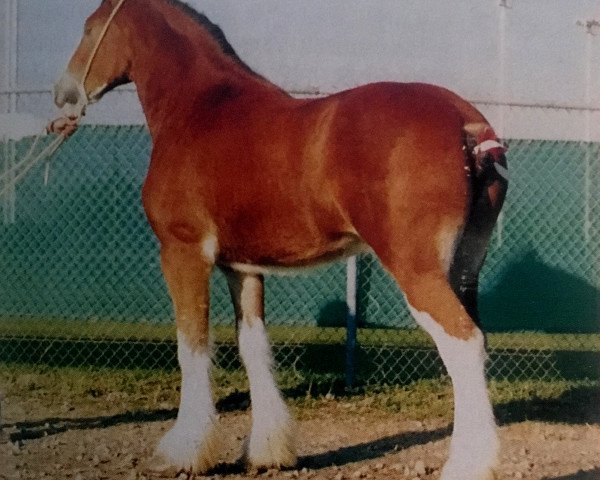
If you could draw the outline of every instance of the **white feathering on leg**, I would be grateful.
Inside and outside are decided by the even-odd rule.
[[[245,319],[241,322],[239,337],[240,353],[248,375],[250,385],[252,408],[252,430],[248,444],[246,456],[249,463],[255,467],[260,468],[276,467],[278,468],[295,466],[297,459],[295,444],[295,425],[276,385],[273,375],[271,350],[263,323],[261,319],[255,318],[250,322]]]
[[[178,331],[178,357],[182,373],[180,406],[176,423],[172,428],[161,440],[157,448],[157,456],[162,458],[165,463],[174,467],[178,471],[182,470],[199,473],[205,472],[218,463],[219,444],[216,432],[216,413],[212,398],[210,380],[211,357],[207,349],[195,351],[190,347],[184,335]]]
[[[408,305],[416,321],[433,337],[453,384],[455,410],[454,415],[454,428],[451,442],[449,459],[443,469],[441,480],[490,480],[494,478],[494,471],[498,458],[499,444],[493,412],[487,390],[484,367],[486,357],[483,334],[477,329],[472,338],[465,340],[458,339],[446,333],[442,327],[426,312],[420,312]]]

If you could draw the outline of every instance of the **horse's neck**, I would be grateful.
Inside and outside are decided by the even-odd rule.
[[[185,122],[188,115],[197,115],[197,111],[204,103],[210,104],[215,92],[234,88],[248,92],[270,92],[274,94],[284,94],[279,88],[251,72],[244,66],[222,51],[216,40],[199,25],[193,30],[189,28],[175,30],[158,14],[152,19],[148,16],[132,30],[132,53],[131,76],[137,88],[151,134],[154,138],[164,128],[175,128]],[[178,21],[171,18],[170,23]]]

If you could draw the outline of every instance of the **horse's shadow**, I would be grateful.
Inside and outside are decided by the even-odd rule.
[[[399,450],[443,439],[451,433],[451,426],[423,432],[407,432],[397,435],[389,436],[372,441],[349,446],[317,454],[301,456],[295,468],[301,469],[305,468],[317,470],[334,466],[341,466],[359,461],[376,459]],[[246,470],[243,460],[232,463],[222,463],[209,472],[212,475],[226,475],[243,474]]]
[[[72,430],[91,430],[111,427],[123,424],[138,423],[145,423],[163,421],[176,418],[177,414],[177,409],[127,412],[110,416],[105,416],[78,418],[50,418],[41,420],[26,422],[19,422],[2,425],[5,438],[14,443],[29,440],[33,440],[61,433]]]
[[[600,424],[600,386],[580,386],[566,391],[559,397],[551,399],[538,398],[527,400],[515,400],[495,406],[496,417],[501,425],[506,425],[530,420],[551,423],[563,423],[575,425],[594,424]]]
[[[526,420],[556,423],[583,424],[600,424],[600,387],[589,386],[571,389],[557,399],[538,399],[526,401],[514,401],[498,405],[495,409],[500,424],[505,425],[522,422]],[[320,469],[335,465],[340,466],[350,463],[382,457],[395,451],[440,440],[450,435],[453,426],[449,425],[435,430],[407,432],[316,454],[301,457],[299,463],[300,468]],[[175,419],[177,415],[177,409],[129,412],[112,416],[94,417],[76,419],[60,418],[52,418],[31,422],[20,422],[4,426],[9,440],[14,443],[27,440],[32,440],[73,430],[91,430],[133,423],[148,423]],[[217,403],[219,411],[239,411],[247,409],[249,404],[249,395],[245,392],[237,392]],[[600,470],[595,469],[590,471],[582,471],[573,475],[547,480],[585,480],[600,479]],[[244,469],[240,462],[219,465],[214,473],[229,474],[238,473]]]
[[[334,465],[339,466],[360,461],[378,458],[398,450],[439,440],[449,436],[451,429],[451,425],[437,430],[408,432],[396,435],[384,437],[373,441],[353,445],[317,454],[303,456],[299,458],[298,468],[322,469]],[[82,418],[78,419],[54,418],[30,422],[20,422],[3,426],[8,429],[12,429],[17,431],[8,434],[8,440],[14,443],[41,438],[62,433],[71,430],[89,430],[105,428],[130,423],[140,423],[164,421],[176,418],[177,409],[166,410],[129,412],[112,416]],[[216,467],[211,473],[216,474],[240,474],[246,469],[242,461],[232,463],[223,463]],[[232,411],[231,404],[227,404],[223,410]],[[242,411],[246,401],[242,400]]]
[[[317,454],[304,456],[300,458],[299,462],[300,468],[305,467],[313,469],[319,469],[329,467],[333,465],[340,466],[351,463],[379,458],[396,451],[406,449],[417,445],[421,445],[440,440],[450,435],[452,427],[448,426],[434,430],[407,432],[401,434],[384,437],[373,441],[357,444]]]
[[[543,480],[596,480],[600,479],[600,469],[598,468],[591,469],[593,470],[580,471],[574,474],[558,477],[547,477]]]

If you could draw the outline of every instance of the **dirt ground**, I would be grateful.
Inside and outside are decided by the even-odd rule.
[[[359,409],[344,399],[331,399],[319,403],[308,412],[301,408],[295,408],[298,419],[300,464],[296,470],[247,473],[236,461],[241,455],[243,441],[249,429],[249,411],[238,410],[221,413],[220,419],[226,446],[222,465],[208,476],[215,479],[278,478],[326,480],[383,479],[438,479],[449,445],[450,424],[442,419],[419,421],[404,418],[400,414],[374,409]],[[160,437],[173,422],[176,412],[173,408],[137,413],[111,412],[110,402],[106,403],[107,410],[99,412],[97,407],[80,411],[64,405],[63,411],[44,410],[43,406],[30,404],[18,398],[6,398],[3,403],[3,431],[0,443],[0,479],[66,479],[85,480],[89,479],[130,480],[147,478],[136,468],[151,452]],[[501,423],[500,434],[503,447],[499,472],[499,479],[600,480],[600,424],[596,422],[560,422],[516,420]],[[182,474],[179,479],[188,478]]]

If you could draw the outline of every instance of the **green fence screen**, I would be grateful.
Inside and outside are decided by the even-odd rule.
[[[172,311],[160,271],[157,242],[146,222],[141,204],[141,187],[149,161],[150,139],[146,129],[138,126],[84,127],[61,147],[48,165],[39,165],[12,191],[0,198],[0,361],[79,363],[88,361],[127,367],[139,361],[152,367],[171,366],[174,361]],[[489,334],[492,374],[500,377],[597,376],[600,336],[600,145],[576,142],[509,140],[510,190],[481,279],[481,304],[483,323]],[[279,363],[310,368],[343,368],[346,277],[345,264],[339,263],[296,277],[267,277],[266,314]],[[405,382],[440,370],[439,360],[427,337],[415,329],[398,289],[373,256],[363,255],[358,259],[358,291],[359,349],[356,366],[363,381]],[[212,284],[211,318],[218,346],[217,359],[226,367],[238,364],[233,352],[233,313],[223,276],[216,272]],[[32,139],[0,144],[0,173],[9,170],[31,145]],[[324,351],[333,360],[323,362]]]

